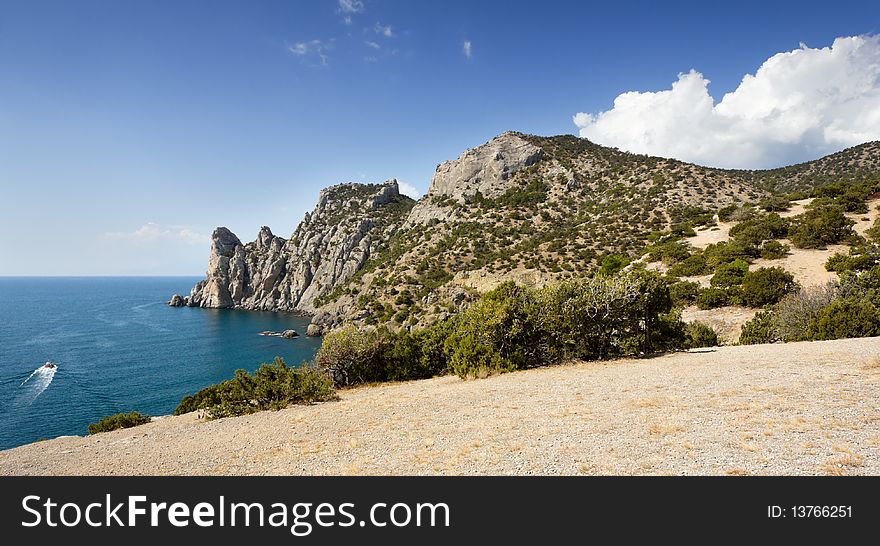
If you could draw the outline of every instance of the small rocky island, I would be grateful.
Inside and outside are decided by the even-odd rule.
[[[299,333],[292,329],[288,329],[281,332],[271,331],[265,331],[259,332],[259,335],[264,336],[279,337],[287,339],[291,339],[299,337]]]

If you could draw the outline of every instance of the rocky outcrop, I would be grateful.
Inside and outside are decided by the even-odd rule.
[[[186,306],[186,298],[178,294],[174,294],[171,298],[166,304],[172,307],[181,307]]]
[[[443,220],[449,218],[449,209],[444,203],[461,203],[478,192],[487,198],[494,198],[504,193],[512,187],[512,175],[535,164],[544,157],[544,151],[526,140],[514,132],[506,132],[479,146],[467,150],[454,160],[446,161],[438,165],[426,195],[413,209],[406,225],[425,223],[433,219]]]
[[[340,184],[322,190],[315,210],[308,213],[289,239],[275,236],[268,227],[262,227],[253,242],[244,244],[227,228],[221,227],[214,230],[206,279],[197,284],[185,300],[186,305],[196,307],[300,312],[312,315],[317,309],[316,300],[328,294],[335,288],[351,278],[397,229],[415,201],[400,194],[396,179],[381,184]]]

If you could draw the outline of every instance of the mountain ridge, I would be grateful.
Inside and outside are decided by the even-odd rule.
[[[569,135],[544,137],[509,131],[438,165],[427,193],[418,202],[400,194],[396,179],[379,184],[338,184],[322,190],[314,211],[307,213],[289,240],[275,236],[264,226],[255,241],[245,244],[223,227],[214,232],[207,276],[180,305],[298,312],[313,315],[313,335],[347,323],[401,327],[423,325],[455,313],[475,296],[508,278],[537,287],[555,279],[586,274],[594,270],[603,255],[613,253],[635,257],[651,235],[710,221],[717,208],[738,203],[754,203],[778,193],[803,191],[840,180],[852,181],[880,178],[880,142],[870,142],[812,161],[770,170],[734,170],[703,167],[677,160],[629,153]]]

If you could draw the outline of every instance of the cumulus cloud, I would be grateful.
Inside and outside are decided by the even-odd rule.
[[[462,48],[464,54],[467,59],[470,59],[472,56],[472,42],[468,40],[464,40]]]
[[[596,114],[578,112],[573,118],[580,135],[596,142],[634,152],[676,158],[706,165],[733,168],[764,168],[808,160],[863,142],[880,139],[880,36],[838,37],[830,47],[812,48],[803,45],[795,50],[776,54],[766,60],[754,74],[745,75],[738,87],[716,103],[708,91],[709,80],[695,70],[680,75],[670,89],[653,92],[626,92],[616,98],[612,109]]]
[[[365,44],[369,47],[373,49],[377,49],[377,50],[381,48],[381,45],[375,42],[371,41],[366,41]]]
[[[381,35],[389,38],[393,36],[392,26],[388,25],[382,25],[381,23],[377,22],[374,27],[374,32]]]
[[[416,188],[412,185],[406,182],[398,181],[399,191],[403,194],[415,199],[417,199],[421,196],[421,192]]]
[[[304,59],[316,58],[322,66],[328,65],[328,57],[327,52],[332,46],[332,41],[329,43],[317,39],[308,41],[298,42],[288,46],[288,51],[294,55]]]
[[[206,244],[211,241],[209,236],[201,233],[188,226],[172,225],[165,225],[152,222],[149,222],[132,232],[113,232],[104,234],[106,238],[114,240],[121,240],[150,243],[150,242],[169,241],[177,241],[189,244]]]

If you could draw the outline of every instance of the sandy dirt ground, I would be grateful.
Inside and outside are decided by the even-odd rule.
[[[568,364],[469,381],[452,377],[343,390],[340,401],[212,421],[201,420],[195,414],[163,418],[147,425],[88,437],[64,437],[0,452],[0,475],[38,474],[361,474],[400,475],[423,474],[606,474],[784,474],[880,474],[880,338],[775,345],[721,347],[706,352],[678,353],[650,359]]]

